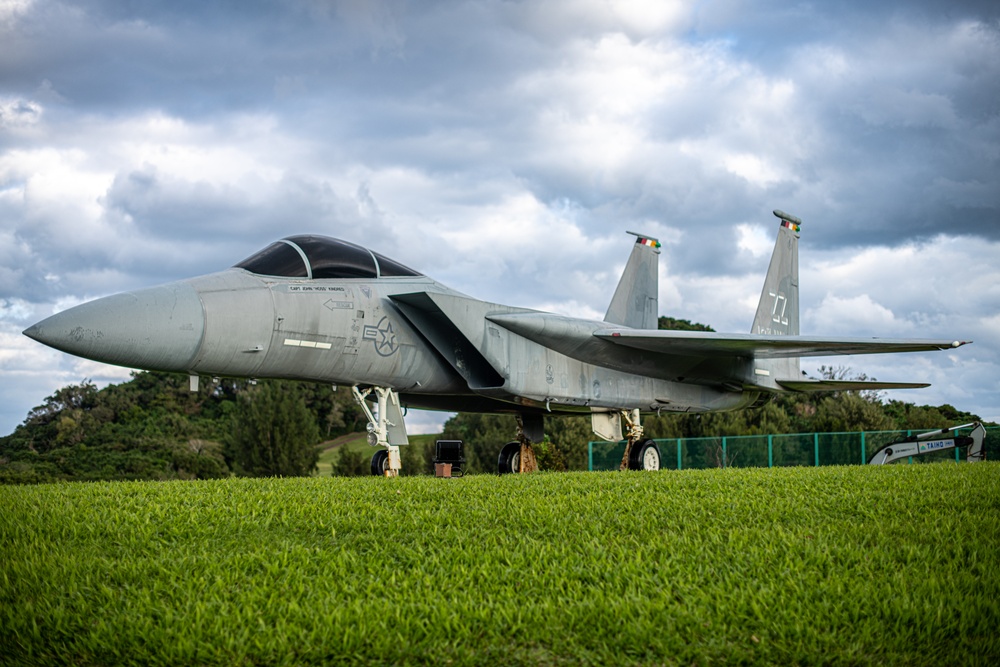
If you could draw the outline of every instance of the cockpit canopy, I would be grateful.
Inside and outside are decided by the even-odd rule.
[[[311,279],[373,279],[385,277],[420,276],[421,274],[393,260],[360,246],[339,239],[316,235],[296,235],[276,242],[234,266],[261,275]]]

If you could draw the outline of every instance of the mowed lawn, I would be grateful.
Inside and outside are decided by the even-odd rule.
[[[0,488],[0,663],[5,664],[609,664],[999,664],[1000,653],[1000,464],[990,463],[909,466],[702,470],[650,473],[583,473],[446,479],[316,478],[149,483],[82,483]]]

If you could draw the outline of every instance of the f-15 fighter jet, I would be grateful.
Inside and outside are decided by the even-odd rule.
[[[222,272],[97,299],[51,316],[26,330],[26,336],[69,354],[132,368],[187,373],[194,389],[200,375],[304,380],[349,385],[369,419],[369,442],[380,447],[371,461],[373,472],[392,476],[400,470],[399,446],[407,444],[404,407],[511,414],[517,415],[517,438],[501,449],[499,472],[524,472],[535,467],[531,443],[541,441],[545,414],[590,414],[594,433],[609,441],[627,440],[623,468],[658,469],[660,457],[654,441],[642,438],[641,413],[724,411],[759,405],[778,392],[924,387],[913,383],[818,381],[802,377],[801,356],[932,351],[960,347],[962,341],[816,337],[799,335],[798,248],[801,220],[775,210],[781,223],[750,335],[657,330],[659,241],[639,233],[603,322],[486,302],[467,296],[378,253],[345,241],[313,234],[286,237]]]

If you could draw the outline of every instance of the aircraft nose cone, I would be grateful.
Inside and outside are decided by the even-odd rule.
[[[34,325],[23,332],[26,336],[51,347],[78,356],[106,363],[149,370],[184,371],[189,368],[201,344],[205,323],[201,301],[196,290],[185,281],[146,289],[113,295],[85,303],[54,315]]]

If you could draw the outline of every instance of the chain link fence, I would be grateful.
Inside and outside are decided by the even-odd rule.
[[[881,447],[928,430],[916,430],[818,433],[655,439],[661,454],[661,468],[670,470],[737,467],[812,466],[865,464]],[[588,470],[616,470],[620,466],[626,442],[590,441],[588,445]],[[952,449],[909,458],[910,463],[921,463],[945,460],[965,461],[966,447]],[[984,447],[987,460],[1000,460],[1000,426],[987,426]],[[972,429],[956,429],[955,435],[968,435]]]

